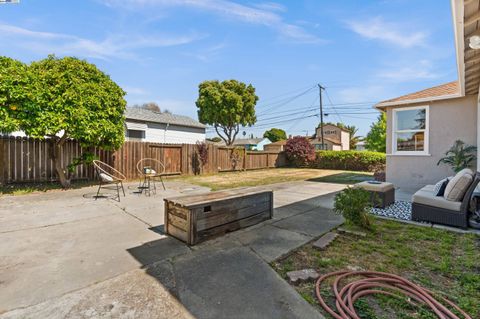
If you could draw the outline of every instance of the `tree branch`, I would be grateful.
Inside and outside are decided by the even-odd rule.
[[[224,135],[221,135],[218,129],[218,125],[216,125],[214,126],[218,136],[226,143],[227,146],[228,144],[228,143],[227,139],[222,136]]]

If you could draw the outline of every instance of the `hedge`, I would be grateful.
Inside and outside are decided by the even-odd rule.
[[[384,169],[386,161],[386,154],[384,153],[367,151],[317,151],[315,161],[313,165],[315,168],[330,169],[336,169],[358,171],[376,171]]]

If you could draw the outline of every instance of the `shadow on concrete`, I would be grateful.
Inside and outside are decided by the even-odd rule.
[[[261,251],[255,253],[256,249],[266,251],[273,250],[277,256],[284,255],[337,226],[339,217],[330,211],[336,191],[276,207],[274,213],[274,219],[195,246],[191,248],[172,237],[165,237],[127,250],[141,264],[145,271],[164,287],[196,318],[322,318],[319,312],[307,303],[300,295],[271,268]],[[162,235],[164,234],[163,224],[149,229]]]
[[[372,180],[373,180],[373,176],[361,172],[355,173],[343,172],[345,173],[341,173],[309,179],[306,181],[315,182],[333,183],[342,184],[353,184],[365,181]]]

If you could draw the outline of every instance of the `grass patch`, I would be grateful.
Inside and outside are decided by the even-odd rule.
[[[41,192],[45,192],[53,190],[59,190],[63,189],[60,183],[56,182],[44,182],[42,183],[24,183],[12,184],[0,185],[0,195],[22,195]],[[83,180],[78,181],[72,181],[70,189],[76,189],[89,186],[98,184],[99,182]]]
[[[173,180],[179,180],[190,183],[211,188],[213,190],[217,190],[240,187],[254,186],[258,186],[284,182],[309,180],[307,181],[327,182],[347,184],[351,184],[368,179],[372,179],[372,173],[364,172],[354,172],[334,170],[314,169],[282,168],[270,169],[221,173],[208,175],[194,176],[185,176],[173,178]]]
[[[375,232],[368,233],[365,238],[348,235],[341,235],[324,251],[318,251],[309,244],[302,247],[284,259],[271,264],[277,272],[286,279],[286,271],[313,268],[322,274],[353,267],[366,270],[389,272],[400,275],[435,292],[448,298],[457,304],[474,318],[480,318],[480,308],[478,303],[480,296],[480,237],[472,234],[460,234],[439,229],[423,227],[391,221],[375,219]],[[368,297],[360,299],[357,303],[363,318],[436,318],[425,309],[414,308],[404,301],[386,296],[376,298]],[[294,287],[308,302],[315,306],[328,318],[327,314],[323,312],[317,303],[313,283],[305,283]],[[329,288],[325,286],[325,291],[328,296]]]

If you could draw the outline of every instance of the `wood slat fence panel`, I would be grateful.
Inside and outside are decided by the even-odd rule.
[[[208,161],[202,168],[197,154],[196,145],[192,144],[166,144],[132,141],[128,141],[118,150],[113,152],[95,148],[84,149],[76,140],[70,140],[65,143],[61,157],[61,162],[64,167],[70,163],[84,152],[89,151],[94,153],[101,161],[105,162],[121,172],[129,179],[138,179],[139,175],[136,165],[141,158],[156,158],[165,164],[166,173],[187,175],[198,174],[208,174],[222,172],[281,167],[286,165],[285,153],[253,151],[248,151],[213,145],[208,145]],[[43,182],[57,180],[53,162],[50,158],[51,145],[48,140],[42,140],[25,137],[0,137],[0,183]],[[73,179],[92,179],[97,178],[94,169],[91,165],[79,165],[73,174]],[[236,154],[236,165],[233,165],[232,154]]]

